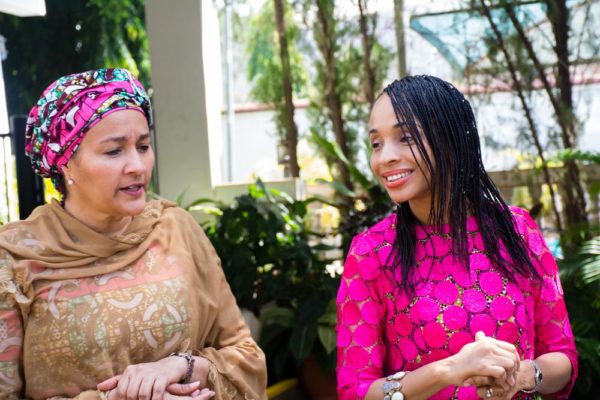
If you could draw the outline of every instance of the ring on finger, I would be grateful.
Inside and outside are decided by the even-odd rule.
[[[488,387],[485,393],[486,398],[490,398],[493,397],[493,389],[490,387]]]

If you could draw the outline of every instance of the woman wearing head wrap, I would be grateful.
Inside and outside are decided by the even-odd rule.
[[[237,307],[214,250],[204,233],[190,215],[168,201],[146,201],[145,196],[154,162],[149,133],[152,115],[148,97],[143,87],[128,71],[121,69],[102,69],[62,77],[48,87],[30,113],[26,130],[26,150],[37,173],[52,180],[64,199],[37,208],[27,220],[9,224],[0,229],[0,398],[24,398],[135,399],[139,398],[260,399],[265,397],[266,373],[264,355],[252,339]]]

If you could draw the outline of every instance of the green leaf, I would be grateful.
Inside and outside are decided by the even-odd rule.
[[[261,319],[264,324],[272,324],[286,327],[290,328],[294,326],[296,322],[296,318],[295,314],[293,310],[289,308],[273,306],[265,306],[261,311]]]
[[[317,328],[315,324],[306,325],[297,327],[293,332],[290,341],[290,349],[298,364],[302,363],[312,351],[317,335]]]
[[[353,198],[357,197],[356,193],[347,188],[345,185],[340,182],[336,181],[329,181],[322,179],[317,179],[317,182],[324,183],[329,185],[338,193],[344,196]]]
[[[327,326],[318,326],[318,336],[322,345],[325,349],[328,354],[335,350],[336,346],[336,334],[334,328]]]

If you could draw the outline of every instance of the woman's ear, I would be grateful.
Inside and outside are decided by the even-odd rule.
[[[64,165],[62,168],[62,171],[65,183],[68,185],[72,185],[74,183],[74,179],[73,181],[68,165]]]

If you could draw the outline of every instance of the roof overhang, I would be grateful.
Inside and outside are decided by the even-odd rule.
[[[21,17],[38,16],[46,16],[46,11],[45,0],[0,0],[0,12],[1,12]]]

